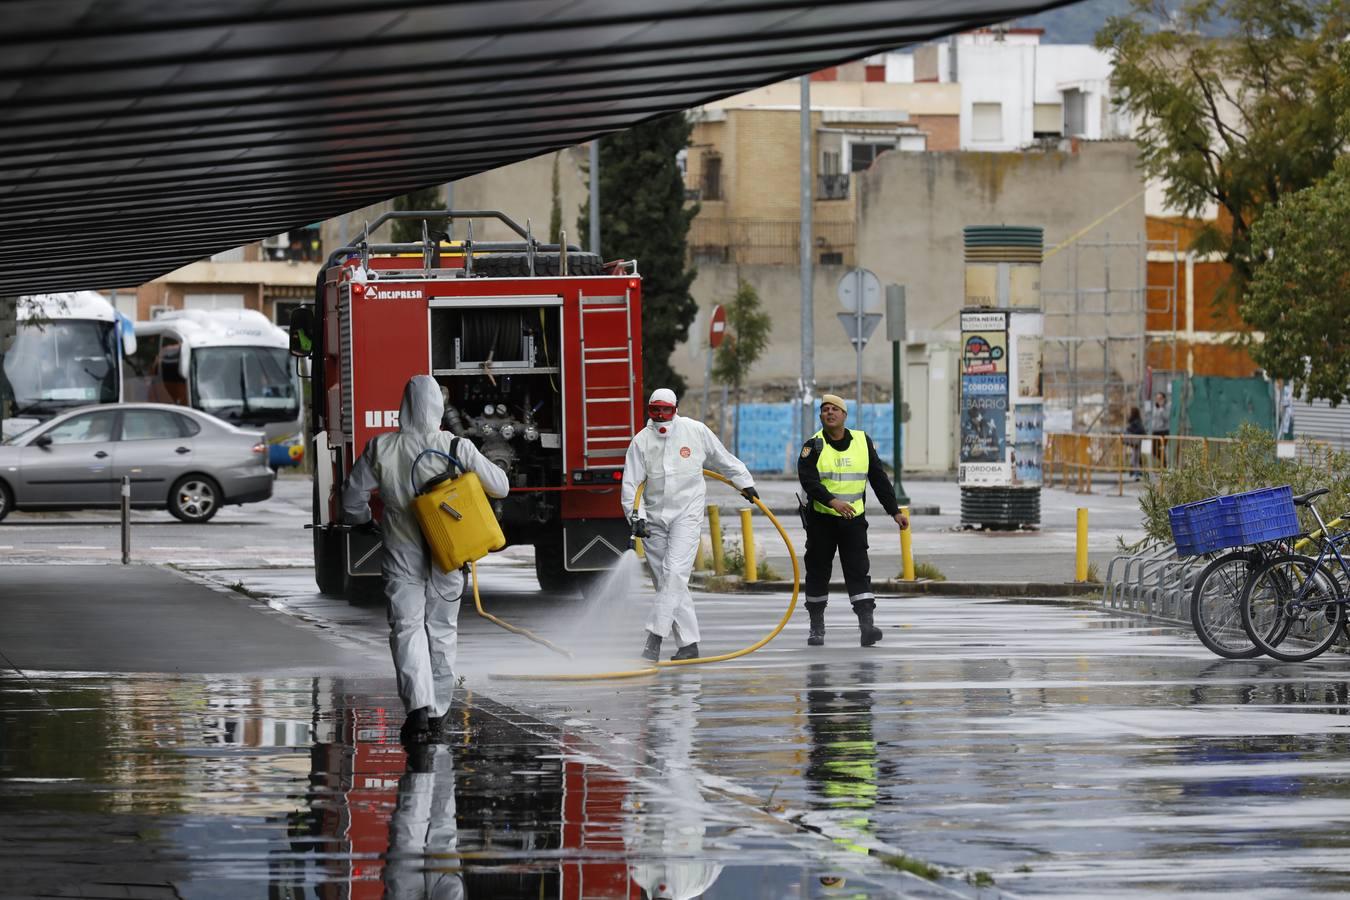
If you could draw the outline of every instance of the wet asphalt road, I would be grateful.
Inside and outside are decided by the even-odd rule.
[[[737,661],[618,681],[522,682],[501,675],[593,671],[628,665],[640,642],[642,589],[597,590],[584,601],[542,597],[527,567],[485,566],[483,599],[493,612],[575,648],[579,661],[568,663],[463,611],[461,654],[466,689],[447,747],[411,761],[395,740],[401,714],[388,676],[272,677],[41,672],[0,678],[0,896],[112,896],[110,884],[134,885],[122,897],[640,897],[643,886],[684,897],[1147,896],[1180,894],[1297,897],[1350,890],[1349,680],[1342,656],[1301,665],[1216,660],[1182,631],[1070,606],[945,597],[882,601],[883,644],[860,649],[845,605],[830,607],[828,646],[808,649],[801,615],[767,648]],[[383,611],[316,596],[304,568],[205,572],[218,585],[241,584],[257,595],[256,614],[282,612],[308,634],[330,635],[363,661],[384,648]],[[755,641],[782,614],[786,596],[699,597],[705,654]]]

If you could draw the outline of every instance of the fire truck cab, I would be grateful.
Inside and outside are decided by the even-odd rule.
[[[568,590],[579,574],[608,568],[627,547],[628,527],[619,499],[624,454],[644,418],[641,390],[641,283],[634,261],[607,263],[574,247],[543,244],[504,214],[493,211],[389,212],[367,227],[361,241],[333,252],[318,279],[315,307],[292,318],[292,353],[312,359],[311,438],[315,461],[313,523],[316,581],[323,592],[355,596],[378,588],[382,554],[377,538],[345,527],[341,519],[341,488],[353,464],[373,436],[396,429],[403,388],[412,375],[429,374],[440,384],[447,403],[443,427],[469,440],[509,475],[511,494],[493,503],[509,545],[534,544],[538,580],[544,590]],[[423,219],[421,244],[371,244],[369,232],[390,218]],[[521,241],[474,242],[472,221],[490,217],[505,223]],[[426,230],[425,219],[445,216],[468,224],[468,239],[453,242]],[[426,460],[428,479],[437,472]]]

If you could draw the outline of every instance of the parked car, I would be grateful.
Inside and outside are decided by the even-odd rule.
[[[12,510],[39,511],[120,507],[122,477],[130,477],[131,505],[135,508],[165,508],[183,522],[200,523],[210,520],[222,506],[262,501],[273,495],[273,474],[267,463],[267,447],[261,431],[245,431],[204,413],[182,406],[144,403],[82,407],[62,414],[0,445],[0,520]]]

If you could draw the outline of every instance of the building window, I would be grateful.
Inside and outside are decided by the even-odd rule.
[[[1079,89],[1070,89],[1063,92],[1064,134],[1071,136],[1083,136],[1086,132],[1086,94]]]
[[[862,142],[852,141],[848,146],[850,172],[866,171],[882,153],[895,148],[895,143],[891,141],[883,142]]]
[[[701,186],[701,198],[705,200],[714,201],[723,199],[721,188],[721,165],[722,161],[720,155],[709,153],[705,153],[702,158]]]
[[[1062,104],[1050,104],[1036,103],[1033,109],[1033,137],[1045,137],[1058,136],[1063,133],[1064,117]]]
[[[1002,108],[1001,103],[972,103],[971,136],[972,141],[981,142],[994,142],[1003,140],[1002,123]]]
[[[842,253],[837,251],[828,251],[819,253],[819,264],[824,265],[843,265],[844,262]]]

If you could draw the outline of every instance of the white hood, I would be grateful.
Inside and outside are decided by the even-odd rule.
[[[430,375],[419,375],[413,377],[406,385],[400,408],[399,431],[405,434],[433,434],[440,431],[442,417],[444,413],[444,401],[440,387]]]

